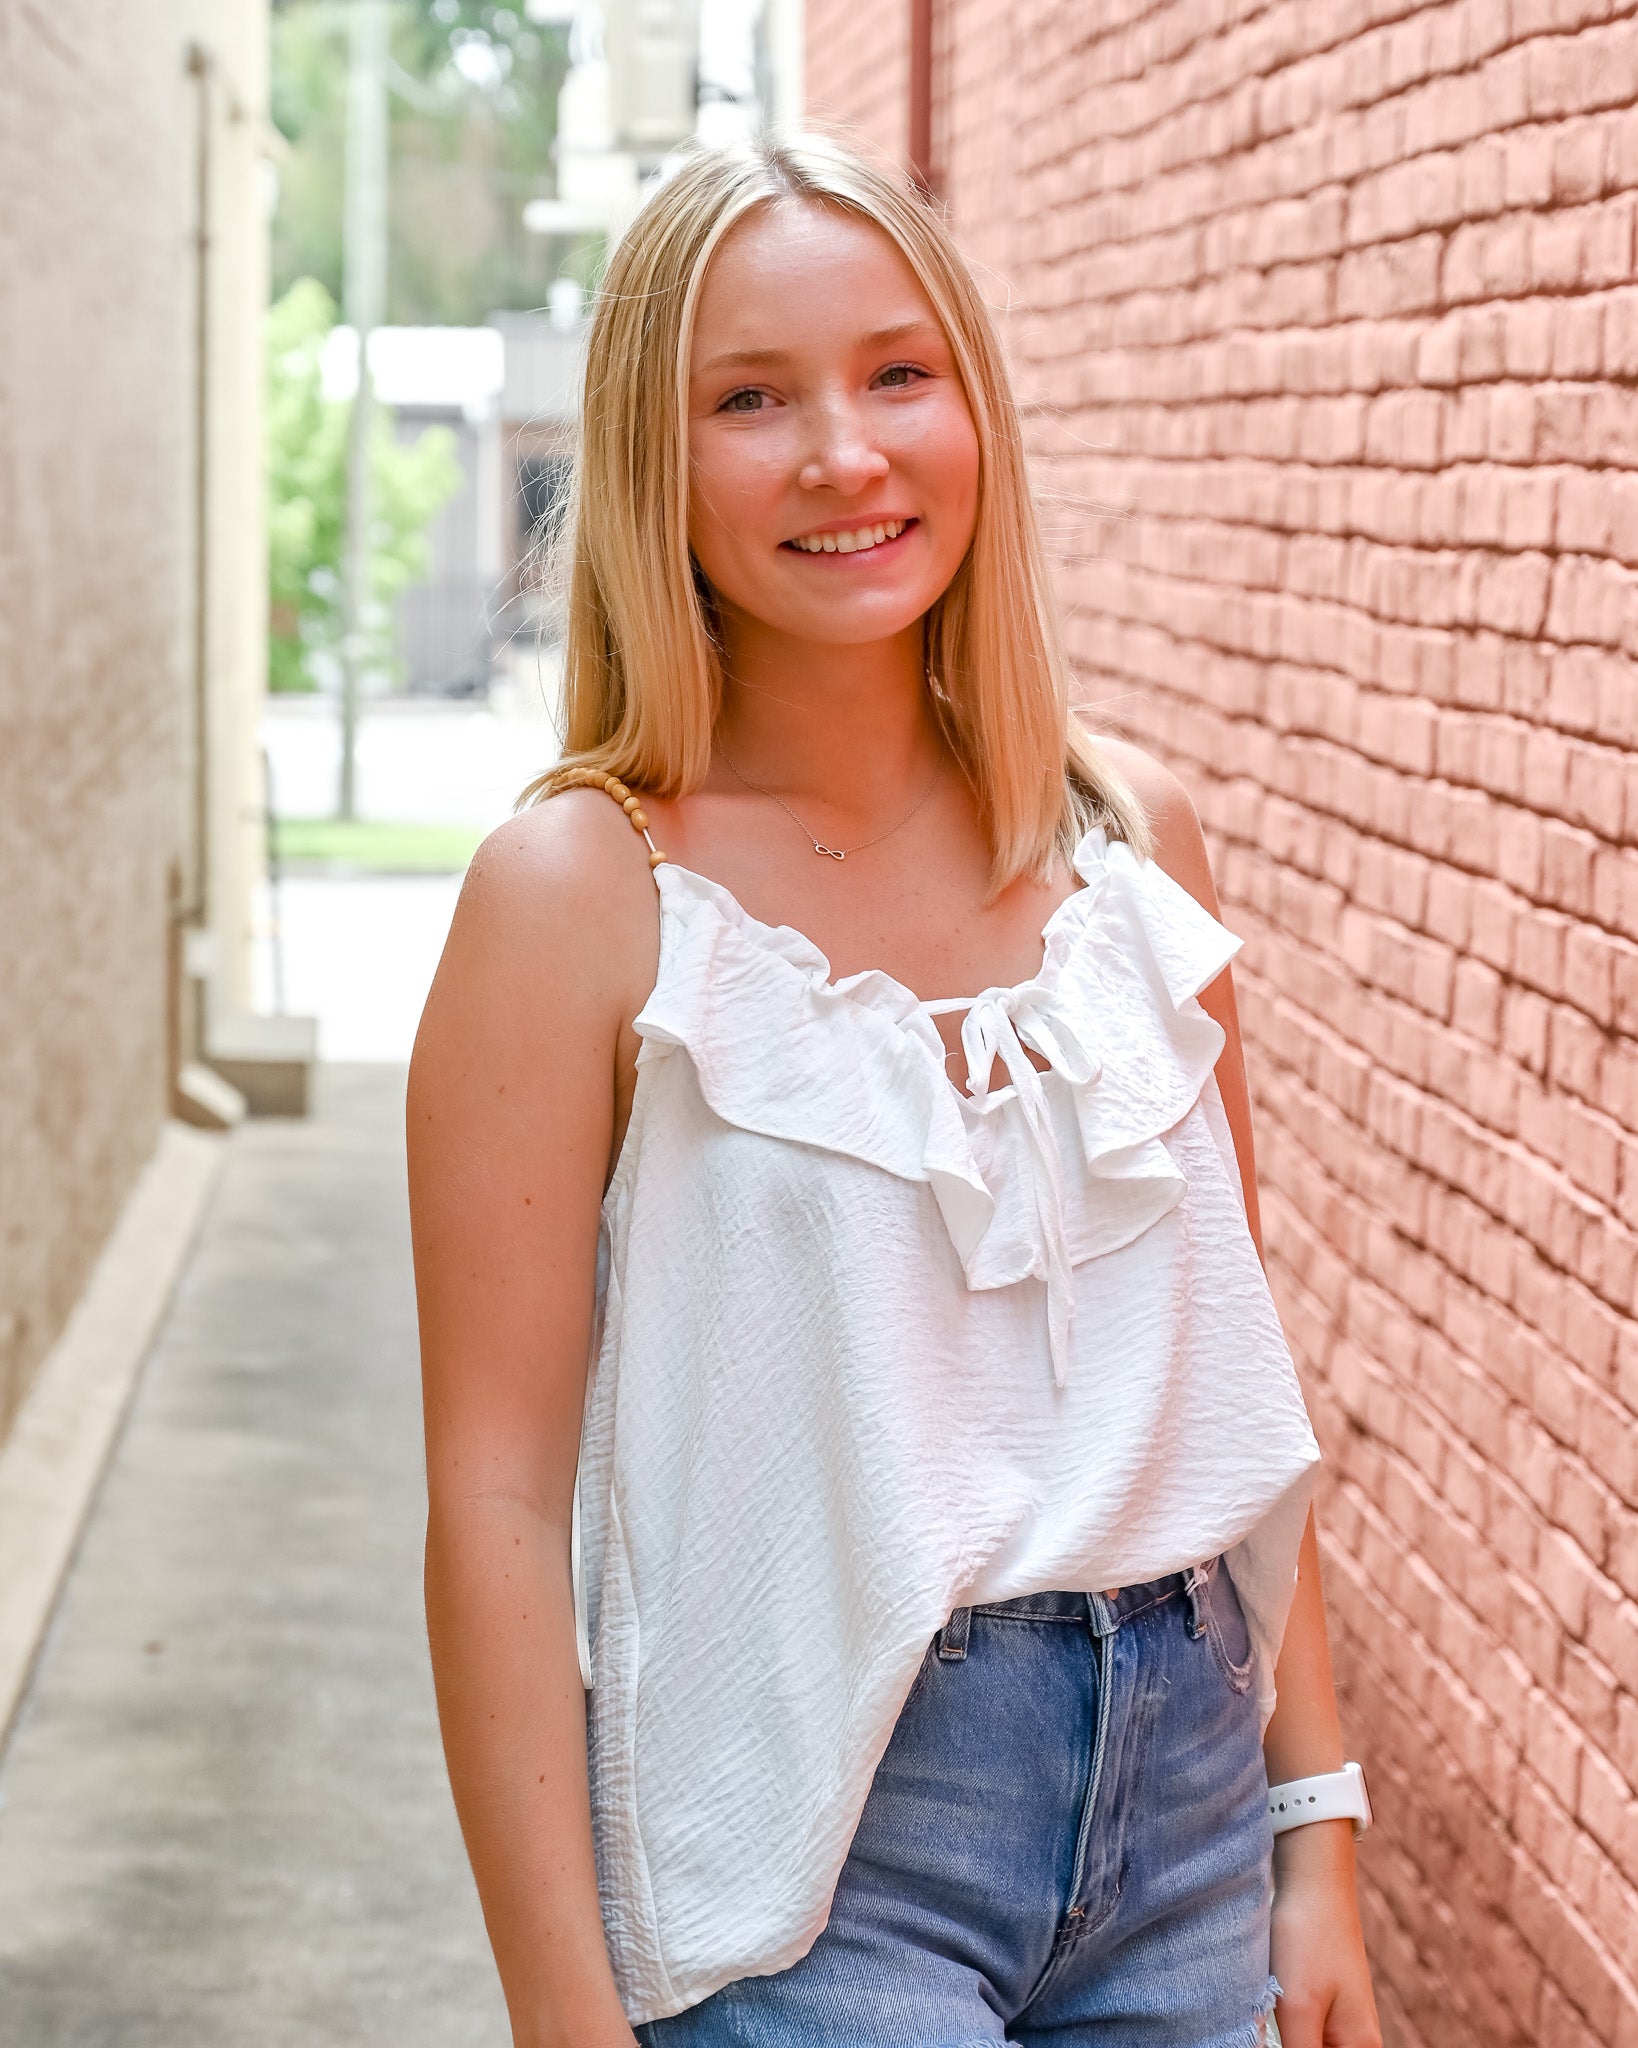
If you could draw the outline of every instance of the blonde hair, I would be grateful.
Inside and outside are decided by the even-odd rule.
[[[898,173],[821,131],[787,136],[775,133],[691,154],[645,203],[618,243],[595,295],[586,364],[579,451],[557,544],[567,558],[563,759],[520,793],[519,809],[594,769],[668,798],[696,787],[706,772],[725,685],[707,587],[688,550],[687,392],[695,312],[709,260],[733,225],[758,206],[793,200],[841,209],[881,228],[908,260],[948,337],[976,429],[981,461],[975,529],[965,560],[923,623],[933,705],[946,741],[973,787],[990,846],[992,894],[1025,873],[1045,878],[1055,849],[1067,853],[1095,822],[1147,858],[1154,846],[1142,805],[1070,711],[1069,676],[1026,472],[1021,429],[998,335],[970,270],[938,215]]]

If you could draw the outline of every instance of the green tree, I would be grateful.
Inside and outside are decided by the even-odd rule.
[[[567,31],[528,20],[522,0],[499,6],[484,0],[396,0],[393,10],[389,93],[391,136],[387,320],[395,324],[479,324],[491,311],[543,305],[551,282],[567,266],[583,272],[585,254],[577,238],[533,235],[521,226],[526,201],[556,195],[554,150],[558,93],[567,70]],[[275,295],[305,276],[317,277],[338,301],[342,298],[341,200],[344,182],[347,54],[345,0],[285,0],[274,13],[271,86],[273,119],[287,141],[272,237]]]
[[[345,531],[348,403],[324,398],[320,363],[324,342],[335,322],[335,302],[321,283],[300,279],[270,308],[267,325],[267,405],[269,508],[270,688],[283,691],[312,690],[325,659],[336,660],[342,631],[342,552]],[[374,498],[367,660],[378,669],[395,670],[390,602],[426,570],[426,529],[443,503],[460,487],[461,475],[449,429],[429,426],[412,445],[398,442],[386,411],[376,410],[371,451]]]

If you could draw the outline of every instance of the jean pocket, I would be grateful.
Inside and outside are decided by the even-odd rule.
[[[1213,1658],[1227,1683],[1236,1694],[1248,1691],[1254,1674],[1255,1654],[1237,1590],[1221,1557],[1216,1562],[1204,1592],[1206,1636]]]

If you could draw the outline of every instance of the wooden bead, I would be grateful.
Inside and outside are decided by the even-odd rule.
[[[649,822],[638,797],[616,776],[604,774],[595,768],[579,766],[564,771],[558,787],[600,787],[618,802],[637,833],[647,836]],[[653,848],[650,840],[649,864],[651,871],[666,862],[667,856],[661,851]]]

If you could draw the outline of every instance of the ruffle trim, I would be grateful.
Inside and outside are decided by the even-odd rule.
[[[970,1288],[998,1288],[1032,1276],[1062,1283],[1059,1270],[1131,1243],[1181,1200],[1186,1182],[1162,1140],[1196,1102],[1226,1042],[1222,1029],[1196,999],[1243,944],[1166,871],[1096,825],[1079,842],[1073,864],[1083,883],[1046,920],[1042,966],[1030,981],[975,996],[963,1030],[984,1071],[966,1095],[945,1074],[943,1040],[913,991],[876,969],[834,980],[826,955],[798,931],[756,921],[723,886],[669,861],[659,869],[663,941],[656,986],[634,1022],[646,1055],[685,1050],[712,1113],[743,1130],[845,1156],[931,1188]],[[990,1058],[1000,1056],[1012,1082],[991,1094],[986,1087]],[[1049,1072],[1038,1074],[1023,1049],[1049,1060]]]

